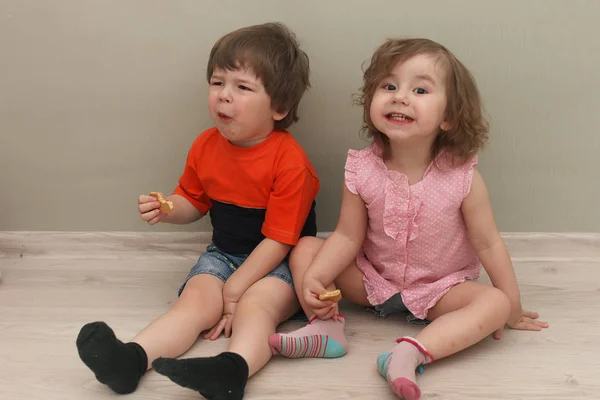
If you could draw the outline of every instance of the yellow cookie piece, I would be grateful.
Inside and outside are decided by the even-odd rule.
[[[338,288],[337,290],[324,293],[320,295],[319,296],[319,300],[323,301],[328,300],[335,302],[336,302],[340,301],[342,297],[341,292]]]
[[[160,203],[160,211],[163,212],[170,212],[173,208],[173,203],[170,201],[166,200],[165,196],[160,192],[150,192],[149,195],[156,198]]]

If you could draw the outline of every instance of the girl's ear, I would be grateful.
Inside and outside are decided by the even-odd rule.
[[[443,131],[447,131],[451,130],[452,126],[451,122],[447,120],[446,120],[441,123],[440,128]]]

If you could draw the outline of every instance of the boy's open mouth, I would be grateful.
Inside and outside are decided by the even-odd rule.
[[[225,121],[228,121],[232,119],[232,117],[228,116],[228,115],[221,112],[218,112],[217,114],[219,118]]]

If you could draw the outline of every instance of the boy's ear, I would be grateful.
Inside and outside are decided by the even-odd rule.
[[[288,110],[284,112],[280,112],[274,111],[273,115],[273,119],[276,121],[280,121],[286,117],[288,115],[289,111],[290,110]]]

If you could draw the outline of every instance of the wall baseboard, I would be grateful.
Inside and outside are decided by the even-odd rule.
[[[213,237],[211,232],[86,232],[0,231],[0,259],[29,257],[44,258],[82,258],[105,259],[125,258],[144,259],[148,258],[161,259],[196,259]],[[566,262],[573,261],[600,261],[600,233],[587,233],[575,232],[569,233],[507,232],[502,234],[511,255],[514,261],[538,261],[562,259]],[[321,238],[327,238],[332,232],[319,232],[317,236]]]

